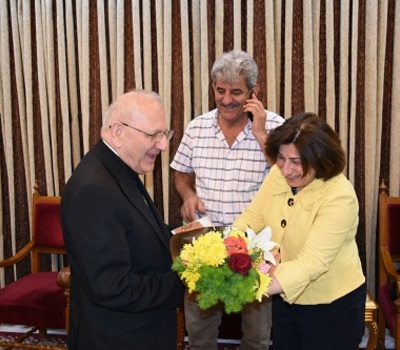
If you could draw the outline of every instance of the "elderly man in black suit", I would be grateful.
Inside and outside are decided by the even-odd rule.
[[[157,156],[166,149],[173,132],[167,128],[164,110],[158,94],[144,91],[132,91],[121,96],[110,106],[101,133],[101,140],[84,157],[69,180],[62,195],[61,212],[62,227],[71,269],[71,303],[68,345],[70,350],[106,350],[160,349],[171,350],[176,348],[176,308],[181,305],[185,289],[176,273],[170,270],[172,261],[169,249],[170,232],[139,178],[139,174],[144,174],[153,170]]]

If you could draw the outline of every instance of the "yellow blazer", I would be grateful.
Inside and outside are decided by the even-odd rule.
[[[272,240],[280,244],[281,262],[276,269],[274,275],[281,285],[283,289],[282,297],[289,303],[311,305],[329,303],[349,293],[365,282],[365,277],[363,273],[355,238],[359,219],[358,214],[359,208],[357,196],[350,182],[341,174],[325,182],[320,179],[315,179],[300,191],[297,195],[293,195],[279,168],[275,164],[265,179],[259,191],[251,203],[232,225],[243,230],[248,226],[258,233],[267,225],[272,228]]]

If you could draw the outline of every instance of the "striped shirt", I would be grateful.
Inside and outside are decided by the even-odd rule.
[[[205,203],[206,213],[215,226],[230,226],[236,218],[248,205],[259,188],[265,176],[269,170],[269,166],[261,149],[251,130],[252,126],[250,120],[230,148],[218,124],[218,110],[215,109],[192,120],[187,127],[176,154],[170,166],[177,171],[196,174],[196,190],[198,197]],[[272,112],[266,111],[267,115],[266,126],[267,133],[284,122],[283,118]]]

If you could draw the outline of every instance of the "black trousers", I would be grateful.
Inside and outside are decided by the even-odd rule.
[[[287,304],[279,295],[273,296],[272,311],[272,323],[273,327],[272,331],[273,347],[274,350],[353,350],[357,349],[365,330],[365,318],[366,284],[363,285],[339,299],[329,304],[305,305]]]

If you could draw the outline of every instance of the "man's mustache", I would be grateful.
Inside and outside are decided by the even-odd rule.
[[[225,104],[221,102],[220,105],[227,108],[231,108],[240,106],[240,104],[236,102],[228,104]]]

